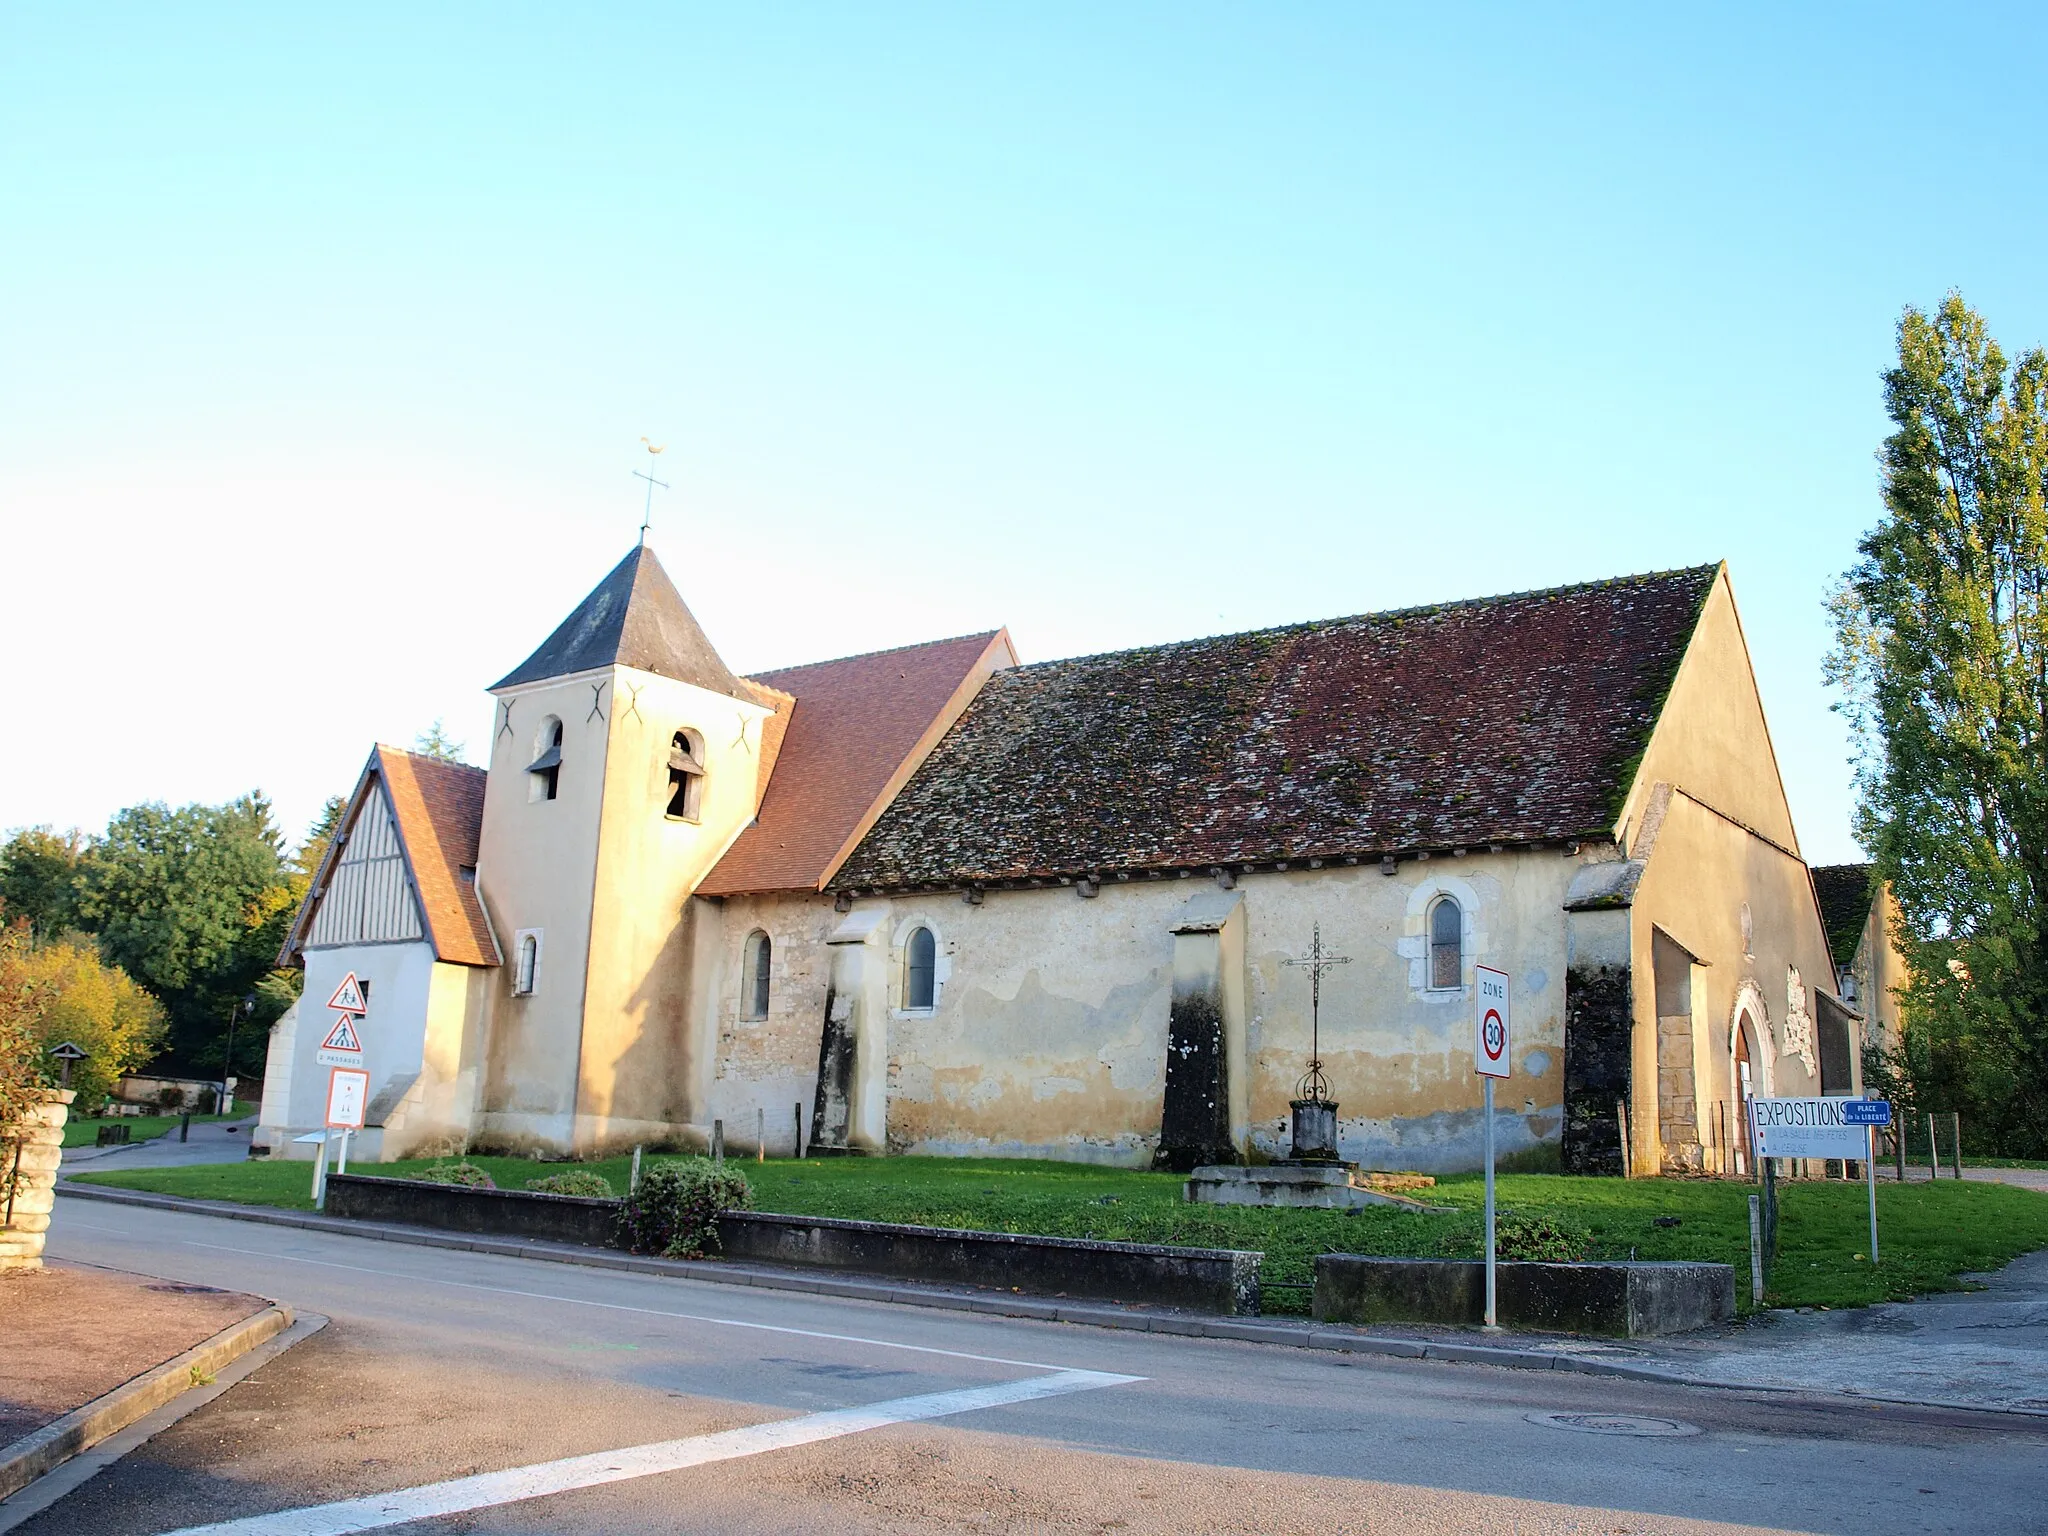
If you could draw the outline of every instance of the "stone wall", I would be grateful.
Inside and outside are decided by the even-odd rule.
[[[54,1186],[61,1158],[63,1131],[75,1093],[70,1090],[43,1090],[43,1104],[31,1110],[23,1123],[0,1136],[0,1181],[13,1170],[12,1189],[0,1182],[0,1212],[4,1212],[4,1228],[0,1228],[0,1269],[38,1269],[54,1204]]]

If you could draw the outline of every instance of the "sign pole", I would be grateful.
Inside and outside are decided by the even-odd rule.
[[[1491,1075],[1484,1077],[1485,1231],[1486,1256],[1485,1295],[1485,1327],[1490,1330],[1497,1329],[1495,1164],[1494,1106],[1495,1081]]]
[[[1869,1154],[1866,1159],[1870,1239],[1870,1261],[1874,1269],[1879,1260],[1875,1165],[1877,1150],[1877,1127],[1873,1125],[1868,1128]]]

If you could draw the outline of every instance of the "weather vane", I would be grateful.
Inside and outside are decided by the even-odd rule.
[[[1350,962],[1350,957],[1325,952],[1320,941],[1320,922],[1313,926],[1311,950],[1307,956],[1284,960],[1283,965],[1308,969],[1311,979],[1312,1041],[1309,1071],[1300,1082],[1298,1093],[1300,1099],[1321,1102],[1327,1100],[1329,1086],[1320,1060],[1319,1045],[1319,1008],[1320,980],[1326,970]]]
[[[669,483],[658,480],[653,474],[649,471],[633,471],[634,477],[647,481],[646,499],[640,533],[640,543],[644,546],[651,521],[651,504],[652,492],[654,488],[670,489]],[[664,452],[665,445],[655,445],[644,435],[640,440],[650,454],[650,467],[654,456]]]

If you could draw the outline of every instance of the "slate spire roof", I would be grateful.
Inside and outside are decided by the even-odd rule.
[[[1231,635],[996,671],[830,882],[832,890],[877,890],[1545,841],[1609,833],[1721,567],[1709,565],[1576,586]]]
[[[492,686],[492,691],[621,664],[688,683],[722,694],[755,703],[754,697],[726,666],[684,602],[651,548],[641,545],[630,552],[523,663]]]
[[[1811,873],[1832,957],[1839,967],[1853,964],[1875,898],[1877,882],[1873,878],[1873,865],[1866,863],[1813,867]]]

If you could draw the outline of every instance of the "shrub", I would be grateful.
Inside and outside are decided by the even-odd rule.
[[[697,1157],[657,1163],[644,1172],[639,1185],[623,1202],[619,1215],[620,1233],[631,1251],[680,1258],[695,1258],[719,1251],[717,1216],[721,1210],[748,1208],[752,1195],[744,1176],[731,1167],[715,1165],[707,1158]]]
[[[612,1186],[606,1178],[593,1172],[579,1170],[555,1174],[526,1181],[525,1188],[530,1191],[561,1195],[602,1198],[611,1198],[613,1194]]]
[[[497,1187],[488,1172],[465,1161],[433,1165],[412,1175],[415,1181],[490,1190]]]
[[[1496,1254],[1501,1261],[1577,1262],[1583,1260],[1591,1247],[1592,1235],[1588,1229],[1566,1218],[1549,1215],[1502,1213],[1496,1217]]]
[[[176,1113],[185,1105],[186,1095],[184,1088],[173,1085],[167,1085],[158,1090],[157,1097],[158,1107],[166,1113]]]

